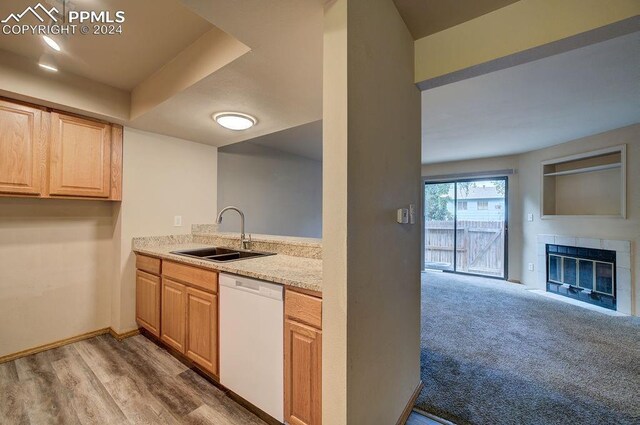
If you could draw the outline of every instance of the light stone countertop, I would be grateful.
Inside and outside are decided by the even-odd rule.
[[[279,253],[274,255],[224,263],[218,263],[200,259],[171,254],[172,251],[202,248],[214,246],[213,244],[193,243],[188,234],[183,238],[176,237],[167,244],[159,244],[155,243],[145,244],[144,238],[138,238],[134,239],[133,251],[138,253],[218,271],[249,277],[312,291],[322,292],[322,260],[318,259],[287,255]]]

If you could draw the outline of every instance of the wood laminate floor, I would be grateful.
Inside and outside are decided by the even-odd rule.
[[[265,423],[231,399],[222,391],[143,336],[135,336],[119,342],[107,334],[5,363],[0,365],[0,425],[23,424],[68,424],[202,424],[261,425]]]

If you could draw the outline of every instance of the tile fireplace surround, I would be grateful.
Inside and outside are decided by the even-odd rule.
[[[548,244],[597,249],[611,250],[616,252],[616,299],[618,312],[630,315],[632,314],[633,297],[631,270],[631,242],[629,241],[575,237],[545,234],[537,235],[537,286],[546,287],[546,245]]]

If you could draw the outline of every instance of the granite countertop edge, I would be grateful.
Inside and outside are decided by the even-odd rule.
[[[322,293],[322,260],[278,254],[272,256],[260,257],[225,263],[220,263],[172,254],[171,251],[202,248],[208,245],[193,243],[179,243],[170,245],[152,246],[135,246],[133,250],[136,253],[196,266],[202,268],[258,279],[291,287]]]

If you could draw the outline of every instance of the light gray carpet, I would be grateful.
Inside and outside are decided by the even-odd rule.
[[[418,408],[459,424],[575,425],[640,425],[640,318],[612,317],[530,293],[519,285],[488,279],[433,272],[422,274],[422,334],[421,351],[422,379],[425,386],[417,401]]]

